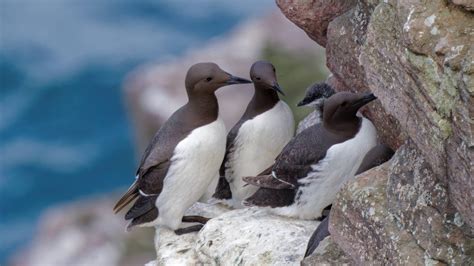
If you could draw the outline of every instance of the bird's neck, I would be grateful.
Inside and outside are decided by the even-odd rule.
[[[267,102],[275,104],[279,101],[279,97],[276,91],[275,90],[262,87],[259,87],[257,84],[255,87],[253,99],[251,100],[255,100],[258,104],[259,103],[263,104]]]
[[[219,108],[217,98],[213,92],[211,93],[201,93],[192,95],[188,95],[188,101],[187,105],[192,114],[198,117],[205,117],[213,120],[217,119],[218,115]]]
[[[268,110],[272,108],[280,101],[277,92],[271,89],[261,88],[255,87],[255,89],[253,97],[249,103],[246,110],[245,115],[250,116],[255,116]]]
[[[360,117],[355,116],[350,118],[346,118],[342,121],[343,120],[338,120],[324,119],[323,117],[323,125],[325,129],[332,133],[343,137],[350,138],[354,137],[357,133],[359,130],[361,126],[362,120]]]

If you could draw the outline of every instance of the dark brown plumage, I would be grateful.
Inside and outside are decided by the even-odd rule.
[[[334,95],[325,101],[323,115],[323,123],[314,125],[304,130],[290,141],[277,158],[272,169],[272,174],[268,175],[249,177],[244,177],[244,181],[262,187],[258,190],[265,190],[265,192],[258,191],[253,195],[245,200],[246,205],[281,207],[289,205],[287,201],[281,201],[282,196],[280,192],[275,191],[283,189],[287,191],[294,190],[295,198],[301,196],[295,194],[300,185],[298,180],[306,176],[312,169],[312,165],[316,164],[325,157],[328,149],[334,145],[345,141],[354,137],[358,131],[361,124],[361,119],[356,114],[359,108],[377,98],[372,94],[357,94],[345,92],[341,92]],[[274,190],[275,193],[266,192],[269,190]]]
[[[246,121],[250,120],[263,113],[273,108],[280,100],[277,92],[283,93],[282,90],[277,82],[275,68],[270,62],[264,61],[257,61],[252,66],[250,70],[250,76],[254,85],[254,94],[241,118],[232,128],[227,135],[226,153],[220,168],[219,174],[220,176],[215,192],[212,197],[221,200],[228,200],[232,198],[232,193],[228,179],[231,177],[226,177],[227,163],[235,149],[234,144],[241,127]]]
[[[378,145],[372,148],[365,156],[358,170],[357,169],[356,175],[360,174],[370,169],[380,165],[391,159],[392,155],[393,157],[394,152],[390,147],[384,144],[378,144]]]
[[[114,208],[115,213],[119,211],[132,201],[137,199],[132,207],[125,216],[125,219],[132,220],[129,227],[136,225],[150,222],[158,217],[159,211],[155,205],[156,200],[160,194],[163,188],[165,178],[169,169],[173,162],[171,160],[175,147],[195,129],[213,122],[218,118],[218,104],[217,99],[214,93],[220,87],[231,84],[246,83],[251,83],[248,80],[232,76],[222,70],[214,63],[200,63],[192,66],[188,71],[185,82],[188,96],[188,103],[176,111],[162,126],[152,140],[143,155],[136,173],[137,178],[128,190],[117,203]]]

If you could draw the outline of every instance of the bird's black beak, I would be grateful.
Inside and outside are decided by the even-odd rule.
[[[364,93],[358,100],[353,103],[353,106],[358,109],[370,102],[378,98],[372,93]]]
[[[226,82],[226,85],[239,84],[243,84],[252,83],[252,81],[248,80],[247,79],[235,76],[229,74],[230,77],[229,78]]]
[[[304,99],[300,101],[297,105],[299,107],[304,106],[308,104],[310,102],[308,98],[304,98]]]
[[[285,96],[285,94],[279,84],[275,82],[273,86],[271,88],[281,94]]]

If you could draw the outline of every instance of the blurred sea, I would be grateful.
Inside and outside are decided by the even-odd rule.
[[[241,20],[266,13],[266,9],[275,7],[272,0],[259,1],[247,0],[234,1],[208,0],[191,1],[181,0],[9,0],[0,0],[0,265],[14,251],[26,243],[32,237],[40,214],[52,205],[106,192],[128,185],[134,176],[135,162],[131,132],[122,99],[121,83],[126,73],[141,64],[152,61],[163,61],[207,42],[211,38],[229,31]]]

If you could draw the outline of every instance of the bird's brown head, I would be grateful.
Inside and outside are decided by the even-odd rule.
[[[328,99],[331,96],[335,94],[335,92],[331,86],[326,83],[318,83],[316,82],[307,88],[305,96],[297,105],[298,106],[307,106],[314,107],[318,108],[323,106],[324,100]]]
[[[276,69],[270,62],[266,61],[256,61],[251,67],[250,72],[250,76],[254,84],[256,89],[268,89],[273,90],[280,93],[284,95],[283,91],[277,81],[276,73]]]
[[[234,76],[226,72],[220,68],[217,64],[209,62],[203,63],[197,63],[190,67],[186,75],[185,82],[186,89],[188,94],[213,93],[219,88],[227,85],[238,84],[251,83],[251,81],[246,79]]]
[[[357,117],[357,113],[360,108],[377,98],[374,94],[370,93],[339,92],[333,95],[324,102],[323,117],[323,122],[325,127],[341,131],[348,131],[358,130],[359,122],[359,118]]]

